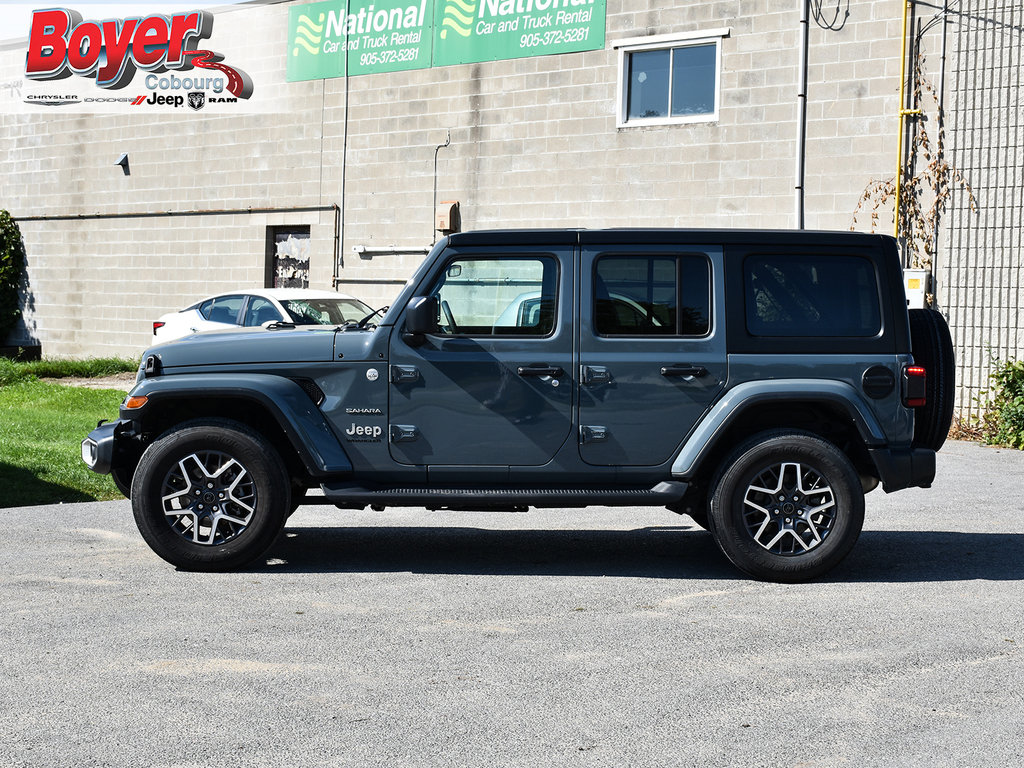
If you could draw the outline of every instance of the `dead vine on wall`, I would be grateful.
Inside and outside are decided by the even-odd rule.
[[[924,55],[918,55],[913,70],[912,105],[922,113],[908,116],[913,125],[910,140],[910,152],[905,164],[900,197],[898,236],[903,242],[910,267],[929,269],[933,266],[939,220],[950,199],[953,189],[958,187],[966,192],[971,210],[977,212],[977,202],[970,185],[964,176],[946,160],[943,115],[940,99],[934,86],[924,75]],[[872,180],[866,187],[855,208],[851,230],[856,229],[866,213],[869,217],[870,231],[875,232],[883,209],[894,204],[896,192],[896,176],[885,180]],[[937,127],[934,141],[928,130],[929,122]],[[924,108],[926,95],[931,107],[931,116]]]

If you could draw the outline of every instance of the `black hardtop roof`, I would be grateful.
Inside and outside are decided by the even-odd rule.
[[[511,229],[471,231],[448,235],[451,246],[515,245],[662,244],[688,244],[817,245],[861,246],[870,245],[877,246],[880,241],[893,239],[884,235],[844,231],[712,229],[652,228],[567,229]]]

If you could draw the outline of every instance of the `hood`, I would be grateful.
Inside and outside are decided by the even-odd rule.
[[[333,360],[335,329],[327,326],[272,330],[261,328],[243,328],[229,331],[208,332],[190,335],[152,347],[143,355],[143,364],[150,355],[156,356],[164,369],[176,367],[262,363],[322,362]]]

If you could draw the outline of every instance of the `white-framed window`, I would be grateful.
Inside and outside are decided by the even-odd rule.
[[[731,33],[727,28],[692,33],[631,38],[613,42],[613,47],[618,50],[619,77],[617,123],[619,128],[640,126],[717,121],[719,115],[721,56],[721,41]]]

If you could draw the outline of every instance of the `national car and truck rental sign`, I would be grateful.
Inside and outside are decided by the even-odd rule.
[[[602,49],[605,43],[606,0],[347,0],[329,0],[290,7],[287,81],[297,81],[425,68],[448,65]]]

